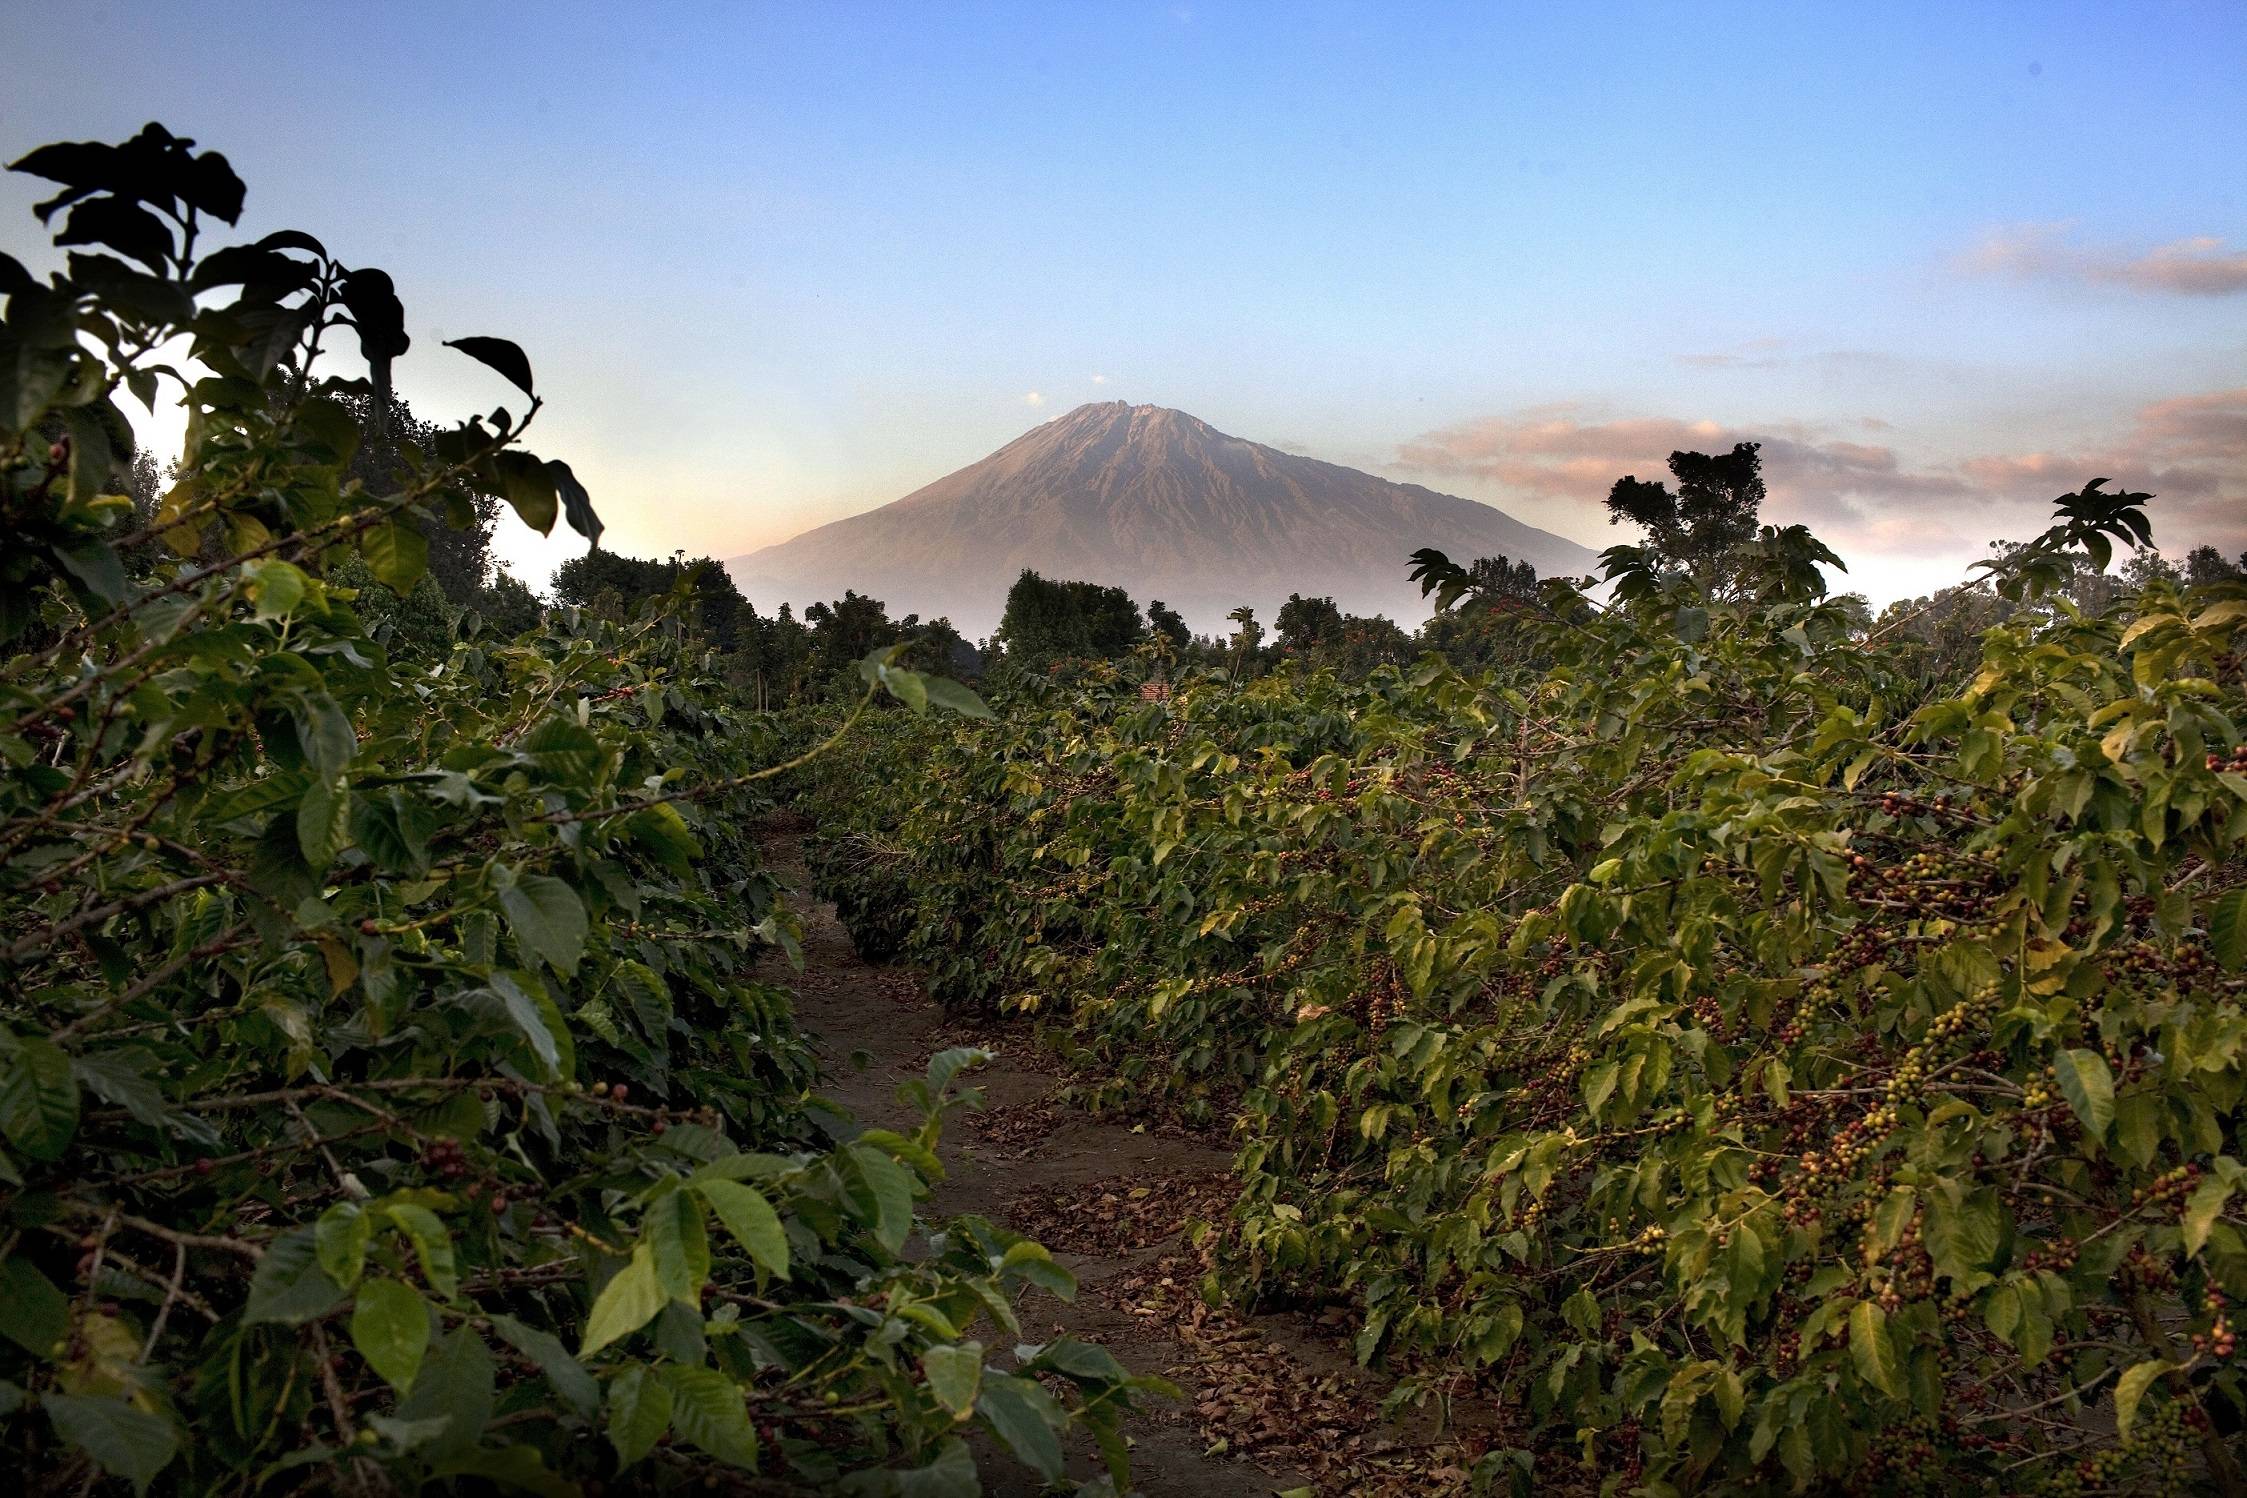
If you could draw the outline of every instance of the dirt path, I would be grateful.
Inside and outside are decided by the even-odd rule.
[[[1175,1221],[1206,1200],[1221,1208],[1226,1152],[1205,1143],[1147,1133],[1049,1105],[1059,1078],[1039,1068],[1024,1039],[992,1044],[1001,1057],[972,1076],[986,1094],[986,1112],[956,1117],[941,1149],[951,1173],[934,1202],[939,1214],[977,1213],[1042,1239],[1078,1278],[1081,1293],[1073,1304],[1035,1293],[1023,1306],[1024,1334],[1031,1341],[1067,1334],[1099,1342],[1135,1371],[1164,1374],[1185,1388],[1185,1404],[1142,1418],[1132,1427],[1134,1490],[1151,1498],[1247,1498],[1315,1484],[1290,1462],[1259,1464],[1228,1454],[1241,1446],[1199,1412],[1205,1402],[1238,1419],[1232,1394],[1194,1376],[1210,1351],[1200,1334],[1190,1349],[1171,1318],[1148,1303],[1174,1304],[1194,1286],[1162,1283],[1165,1256],[1180,1248]],[[833,1078],[825,1091],[871,1125],[909,1122],[894,1095],[897,1084],[923,1073],[929,1055],[952,1044],[991,1042],[945,1015],[909,969],[871,966],[856,956],[830,905],[810,898],[797,834],[775,830],[766,848],[767,863],[788,885],[804,925],[804,971],[773,974],[798,990],[800,1021],[816,1036]],[[1035,1495],[1038,1481],[1009,1461],[981,1461],[990,1493]],[[1321,1378],[1340,1376],[1294,1362],[1282,1376],[1314,1392]],[[868,1064],[853,1070],[854,1052]]]
[[[1229,1150],[1219,1140],[1091,1116],[1057,1102],[1062,1077],[1044,1067],[1026,1032],[967,1023],[942,1011],[910,968],[872,965],[857,957],[830,904],[810,897],[799,832],[777,823],[765,836],[765,862],[786,884],[805,931],[800,974],[777,962],[769,977],[797,989],[799,1019],[815,1038],[832,1077],[825,1091],[869,1125],[911,1125],[895,1094],[898,1084],[924,1074],[928,1056],[951,1045],[977,1044],[999,1055],[971,1076],[986,1096],[984,1110],[955,1116],[940,1150],[950,1171],[933,1202],[938,1215],[977,1213],[1042,1242],[1078,1279],[1074,1303],[1035,1293],[1020,1308],[1027,1341],[1071,1335],[1100,1343],[1134,1371],[1163,1375],[1183,1390],[1178,1404],[1161,1404],[1132,1422],[1134,1492],[1148,1498],[1265,1498],[1294,1491],[1365,1498],[1443,1498],[1466,1491],[1466,1463],[1498,1433],[1492,1410],[1453,1409],[1453,1418],[1476,1433],[1466,1442],[1437,1428],[1431,1413],[1406,1411],[1394,1424],[1379,1414],[1390,1381],[1356,1367],[1349,1345],[1353,1319],[1342,1308],[1245,1316],[1201,1304],[1201,1264],[1183,1239],[1187,1222],[1222,1218],[1233,1195]],[[997,1453],[978,1456],[989,1494],[1030,1498],[1042,1491],[1035,1476]],[[1089,1476],[1100,1468],[1088,1445],[1071,1460],[1071,1473]]]

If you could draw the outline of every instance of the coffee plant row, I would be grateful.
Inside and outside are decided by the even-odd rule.
[[[901,724],[817,768],[807,794],[825,821],[817,869],[868,950],[919,962],[949,1004],[1037,1014],[1098,1101],[1175,1109],[1237,1130],[1240,1202],[1214,1236],[1210,1295],[1355,1307],[1358,1356],[1400,1372],[1399,1397],[1477,1406],[1504,1429],[1476,1470],[1489,1484],[1607,1491],[2242,1492],[2236,1307],[2247,1290],[2247,1180],[2239,1145],[2247,1067],[2247,750],[2241,743],[2247,588],[2153,585],[2094,618],[2048,591],[2054,580],[2148,538],[2144,498],[2091,487],[2062,501],[2054,527],[1982,581],[2027,605],[1985,639],[1976,675],[1930,692],[1903,632],[1869,639],[1825,593],[1807,534],[1766,530],[1714,598],[1617,550],[1605,609],[1560,585],[1518,670],[1468,679],[1435,660],[1361,684],[1286,673],[1242,687],[1213,676],[1149,703],[1127,684],[1013,702],[992,725]]]
[[[924,1120],[912,1133],[860,1129],[815,1097],[816,1068],[789,1002],[756,965],[794,937],[747,830],[784,749],[668,616],[621,623],[558,611],[523,639],[489,639],[464,615],[437,649],[410,647],[363,605],[422,576],[428,524],[471,524],[476,495],[499,496],[536,529],[599,527],[572,471],[521,446],[541,406],[523,352],[498,338],[453,343],[516,387],[525,405],[459,424],[380,494],[342,476],[409,340],[392,282],[293,231],[214,249],[205,237],[238,219],[244,188],[223,158],[153,126],[126,143],[46,146],[15,165],[60,187],[45,205],[64,268],[43,281],[0,254],[0,1201],[0,1434],[9,1466],[34,1490],[163,1492],[666,1489],[950,1495],[976,1491],[971,1429],[1056,1481],[1072,1431],[1088,1430],[1123,1477],[1118,1417],[1145,1385],[1092,1345],[1014,1346],[1020,1292],[1071,1293],[1069,1277],[1036,1245],[973,1218],[937,1225],[917,1215],[970,1051],[945,1052],[908,1091]],[[185,453],[152,511],[125,495],[126,398],[185,405]],[[983,711],[966,690],[871,657],[863,675],[911,707]],[[362,379],[321,372],[339,340],[364,361]]]

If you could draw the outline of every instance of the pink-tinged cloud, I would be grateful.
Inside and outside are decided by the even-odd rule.
[[[2247,250],[2227,251],[2213,236],[2195,236],[2158,248],[2119,269],[2115,278],[2154,289],[2192,295],[2224,295],[2247,290]]]
[[[2066,222],[2012,225],[1992,231],[1956,261],[1962,273],[2028,281],[2105,282],[2158,293],[2198,296],[2220,296],[2247,292],[2247,250],[2230,250],[2216,236],[2192,236],[2136,254],[2081,243]]]
[[[2247,388],[2159,400],[2136,410],[2121,438],[2070,452],[1991,453],[1952,463],[1916,461],[1896,445],[1851,440],[1799,422],[1744,425],[1673,418],[1592,419],[1578,406],[1551,406],[1429,432],[1400,446],[1399,466],[1438,478],[1480,480],[1510,496],[1596,507],[1626,474],[1667,480],[1667,457],[1674,450],[1725,451],[1739,441],[1760,442],[1770,497],[1766,519],[1806,523],[1846,555],[1855,550],[1911,557],[1980,550],[1991,539],[2021,537],[2043,528],[2052,499],[2103,475],[2116,487],[2151,492],[2157,539],[2173,554],[2205,541],[2233,553],[2247,546]],[[1889,425],[1866,419],[1856,425],[1886,431]]]
[[[2201,395],[2172,398],[2146,406],[2139,412],[2139,435],[2143,441],[2178,445],[2207,456],[2228,461],[2235,469],[2247,469],[2247,388]]]

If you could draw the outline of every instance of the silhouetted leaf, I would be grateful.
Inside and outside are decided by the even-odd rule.
[[[490,463],[500,496],[511,506],[526,525],[543,535],[551,532],[557,512],[556,480],[549,466],[518,450],[506,449],[493,455]]]
[[[589,544],[597,545],[604,528],[594,509],[589,494],[566,462],[550,460],[544,465],[551,483],[560,496],[566,518],[571,527],[586,538]]]
[[[526,356],[520,346],[507,339],[482,336],[469,336],[446,341],[445,346],[456,349],[495,370],[528,395],[535,396],[532,371]]]

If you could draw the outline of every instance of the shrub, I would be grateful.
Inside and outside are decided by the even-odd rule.
[[[955,1003],[1036,1011],[1105,1102],[1175,1104],[1235,1123],[1243,1199],[1218,1239],[1211,1293],[1355,1304],[1360,1358],[1396,1365],[1403,1399],[1491,1402],[1518,1415],[1521,1442],[1484,1457],[1478,1475],[1522,1487],[1582,1476],[1611,1490],[2240,1491],[2236,1438],[2247,1409],[2230,1306],[2247,1290],[2240,1128],[2247,1083],[2247,750],[2241,743],[2247,588],[2153,583],[2094,616],[2042,591],[2071,567],[2147,535],[2141,500],[2091,486],[1994,576],[1999,592],[2035,604],[1986,634],[1973,678],[1925,691],[1823,595],[1806,535],[1767,531],[1709,598],[1619,552],[1616,606],[1542,628],[1531,667],[1470,679],[1435,659],[1352,686],[1327,676],[1180,690],[1168,704],[1096,699],[1017,706],[996,726],[897,725],[896,774],[877,784],[830,765],[813,801],[885,854],[840,872],[914,892],[898,943]]]
[[[67,268],[44,283],[0,255],[0,571],[0,761],[0,1416],[14,1466],[42,1488],[378,1490],[455,1482],[554,1493],[625,1471],[651,1485],[730,1463],[782,1490],[957,1492],[975,1481],[963,1434],[976,1424],[1050,1478],[1069,1429],[1087,1427],[1123,1473],[1117,1415],[1145,1384],[1096,1348],[1066,1340],[989,1362],[977,1331],[1017,1334],[1016,1293],[1071,1287],[1042,1249],[981,1221],[919,1219],[968,1051],[945,1052],[907,1092],[922,1121],[909,1132],[859,1129],[815,1097],[813,1059],[759,958],[794,940],[749,832],[782,741],[656,618],[626,627],[561,610],[515,639],[426,603],[424,524],[472,521],[479,495],[498,495],[536,529],[600,527],[571,470],[520,445],[541,408],[527,358],[503,339],[456,339],[526,402],[411,444],[394,493],[345,482],[364,398],[385,409],[389,366],[410,344],[391,282],[293,231],[212,250],[203,236],[237,217],[244,191],[225,161],[153,126],[123,145],[50,145],[17,165],[57,183]],[[121,489],[132,445],[116,401],[178,391],[189,417],[176,480],[144,524]],[[895,668],[894,653],[864,663],[868,692],[980,711],[965,689]],[[323,374],[320,356],[348,334],[370,368],[364,382]]]

